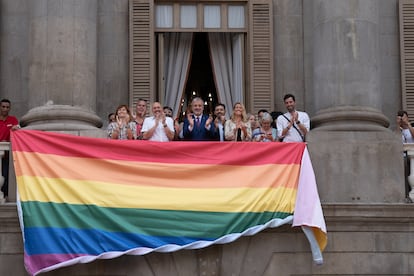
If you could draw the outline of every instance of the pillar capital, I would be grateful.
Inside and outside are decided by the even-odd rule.
[[[50,104],[33,108],[21,118],[21,125],[27,129],[62,131],[79,130],[92,130],[102,126],[102,120],[93,112],[85,109],[81,107],[65,105],[57,105],[48,103]]]
[[[337,106],[318,111],[314,117],[312,117],[312,125],[316,130],[337,131],[386,131],[386,128],[390,125],[388,118],[380,111],[374,108],[363,106]]]

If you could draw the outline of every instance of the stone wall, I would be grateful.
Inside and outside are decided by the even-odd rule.
[[[404,198],[404,178],[401,140],[394,136],[388,128],[401,104],[398,33],[398,0],[274,0],[275,86],[275,109],[285,111],[281,98],[285,93],[295,91],[299,110],[305,110],[311,115],[314,128],[308,136],[308,145],[328,226],[328,246],[324,254],[325,263],[322,267],[313,265],[308,243],[301,231],[287,227],[266,231],[253,237],[246,237],[232,244],[170,254],[151,254],[144,256],[128,256],[65,268],[44,275],[298,275],[406,275],[414,272],[413,251],[414,205],[401,204]],[[0,0],[0,97],[11,98],[14,114],[20,118],[53,100],[52,105],[78,106],[82,108],[83,120],[89,126],[82,130],[73,129],[73,124],[62,125],[60,131],[84,135],[104,136],[104,132],[96,130],[116,104],[128,102],[128,0],[55,0]],[[22,242],[15,204],[0,205],[0,275],[24,275]],[[27,124],[46,123],[41,127],[45,127],[56,118],[49,118],[48,107],[39,114],[25,118]],[[78,109],[62,108],[67,111],[64,119],[70,121]],[[84,24],[70,25],[78,16]]]
[[[99,260],[86,264],[80,264],[41,274],[53,276],[106,276],[118,275],[131,276],[168,276],[223,275],[251,276],[274,275],[282,276],[295,275],[411,275],[414,270],[414,254],[412,250],[414,229],[414,205],[400,204],[385,205],[343,204],[323,204],[328,231],[328,245],[324,253],[324,264],[318,266],[313,263],[309,245],[301,230],[287,226],[267,230],[251,237],[244,237],[231,244],[213,246],[197,250],[184,250],[173,253],[153,253],[143,256],[124,256],[109,260]],[[24,271],[22,238],[17,219],[16,206],[12,204],[0,205],[0,275],[26,276],[28,274]]]

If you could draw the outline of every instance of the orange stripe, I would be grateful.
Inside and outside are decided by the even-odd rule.
[[[277,187],[296,188],[300,169],[300,165],[272,164],[253,166],[238,166],[222,165],[146,163],[128,161],[67,157],[45,154],[22,152],[15,152],[13,156],[16,161],[16,176],[35,176],[53,178],[63,178],[77,180],[85,180],[100,181],[115,184],[147,186],[194,188],[223,188],[246,187]]]

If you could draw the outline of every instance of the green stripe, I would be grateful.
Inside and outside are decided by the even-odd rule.
[[[158,210],[123,208],[110,208],[100,207],[93,205],[78,205],[59,203],[48,203],[32,201],[30,202],[21,202],[24,216],[23,218],[25,227],[52,227],[63,228],[96,229],[112,232],[118,232],[133,233],[157,236],[174,236],[208,238],[214,239],[227,234],[234,233],[239,233],[253,226],[261,225],[275,218],[285,218],[292,214],[283,212],[243,213],[213,212],[183,211]]]

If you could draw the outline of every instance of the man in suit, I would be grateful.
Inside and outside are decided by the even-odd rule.
[[[188,113],[184,121],[183,130],[183,135],[185,140],[196,141],[210,141],[217,140],[215,128],[213,123],[213,119],[211,115],[210,116],[203,114],[204,108],[204,102],[201,98],[197,97],[192,100],[191,107],[193,113]]]

